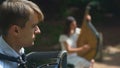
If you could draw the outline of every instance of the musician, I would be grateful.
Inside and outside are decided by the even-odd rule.
[[[13,58],[18,58],[19,57],[22,63],[23,61],[24,63],[23,53],[24,55],[24,48],[22,47],[27,47],[33,45],[34,45],[34,41],[37,33],[38,35],[40,32],[40,30],[38,26],[38,23],[43,20],[43,15],[41,11],[38,6],[34,3],[30,1],[26,0],[5,0],[1,3],[0,8],[0,27],[1,31],[0,42],[0,54],[2,54],[6,56],[6,54],[9,58],[9,56]],[[5,57],[1,57],[0,55],[0,68],[18,68],[18,67],[21,63],[5,60]],[[20,68],[24,68],[26,67],[22,67]],[[22,54],[22,58],[21,56]],[[16,59],[12,59],[14,60]]]
[[[60,36],[59,41],[61,45],[62,49],[62,50],[66,50],[68,52],[67,61],[68,64],[72,64],[76,67],[74,68],[89,68],[90,66],[94,66],[89,64],[91,63],[85,59],[85,58],[77,56],[77,52],[85,53],[86,52],[91,48],[87,45],[89,44],[86,44],[81,47],[77,48],[76,42],[77,42],[78,35],[80,34],[80,30],[82,29],[78,28],[77,27],[77,23],[74,17],[70,16],[69,15],[66,19],[63,32]],[[92,64],[93,64],[93,60],[92,59]]]

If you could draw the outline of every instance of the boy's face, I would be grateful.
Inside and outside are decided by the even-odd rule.
[[[30,20],[26,24],[25,27],[20,29],[20,34],[19,34],[19,42],[21,45],[20,46],[27,47],[28,46],[34,45],[34,41],[36,36],[35,35],[40,33],[40,29],[39,30],[38,23],[39,23],[38,14],[34,12],[34,14],[31,16]],[[19,45],[19,44],[18,45]]]

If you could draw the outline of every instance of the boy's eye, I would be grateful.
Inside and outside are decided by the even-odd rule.
[[[32,26],[33,28],[37,26],[38,25],[34,25]]]

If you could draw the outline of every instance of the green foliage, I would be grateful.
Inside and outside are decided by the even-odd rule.
[[[40,27],[41,31],[41,34],[38,35],[36,39],[35,45],[37,46],[42,45],[46,46],[50,46],[54,45],[58,43],[59,36],[62,29],[63,28],[59,25],[60,24],[55,21],[53,22],[48,21],[50,22],[47,22],[41,23]]]

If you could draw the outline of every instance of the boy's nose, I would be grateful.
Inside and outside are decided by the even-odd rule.
[[[41,32],[39,27],[37,25],[35,29],[35,34],[40,34]]]

